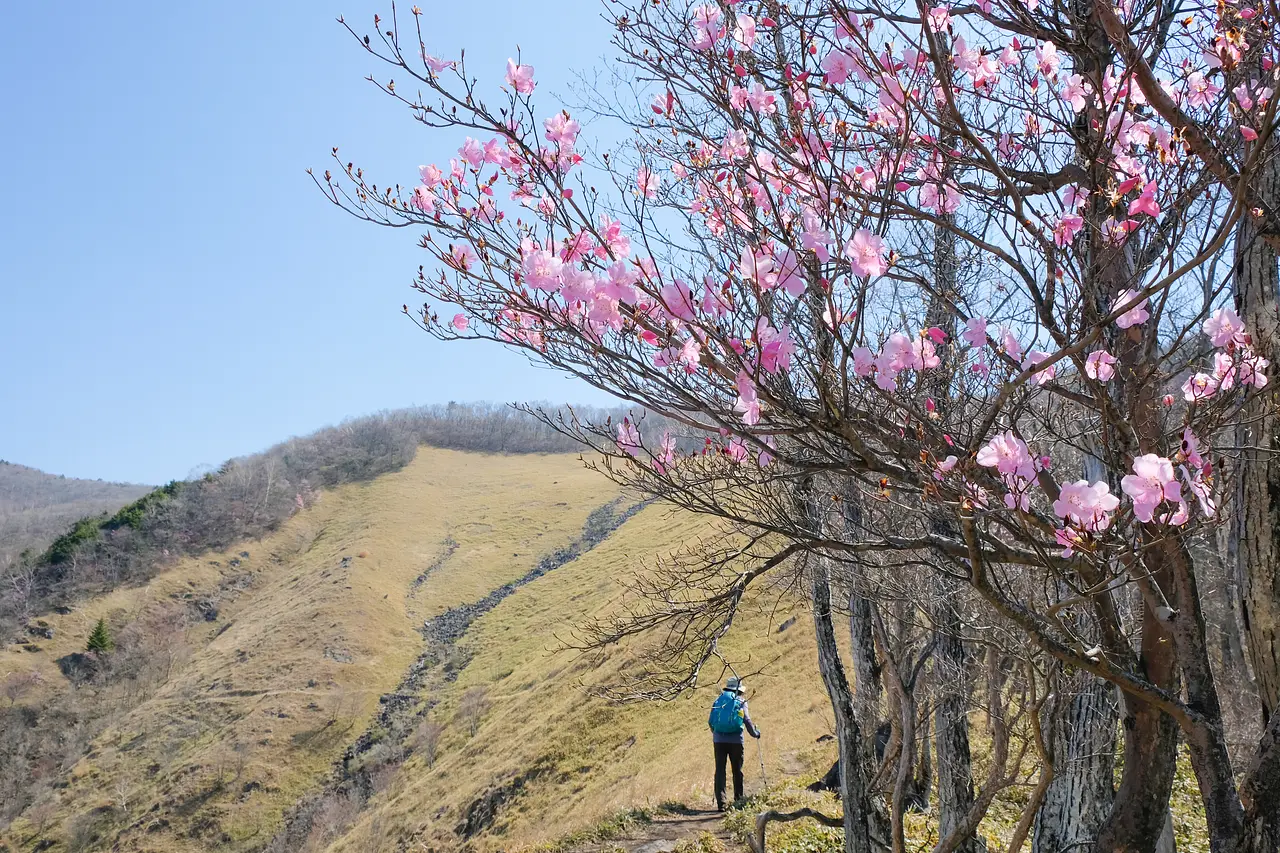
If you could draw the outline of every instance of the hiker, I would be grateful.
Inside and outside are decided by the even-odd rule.
[[[726,779],[726,759],[732,766],[734,793],[734,802],[742,801],[743,797],[743,764],[744,746],[743,733],[744,727],[752,737],[760,739],[760,732],[751,720],[745,698],[745,688],[740,678],[734,677],[728,680],[723,691],[712,706],[709,718],[709,726],[712,731],[716,766],[715,775],[715,794],[718,811],[725,811]]]

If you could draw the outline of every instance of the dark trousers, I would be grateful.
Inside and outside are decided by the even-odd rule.
[[[718,809],[723,809],[726,804],[726,758],[732,767],[734,794],[734,801],[743,799],[743,768],[744,745],[740,743],[714,743],[714,749],[716,766],[715,773],[715,796]]]

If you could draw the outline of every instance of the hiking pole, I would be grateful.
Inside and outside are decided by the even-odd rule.
[[[769,790],[768,788],[767,775],[765,769],[765,765],[763,757],[762,737],[757,739],[757,747],[758,755],[765,795],[767,795]]]

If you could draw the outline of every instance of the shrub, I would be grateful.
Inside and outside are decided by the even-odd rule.
[[[96,540],[100,534],[101,518],[97,517],[85,517],[74,523],[68,532],[58,537],[50,546],[41,558],[41,562],[51,565],[60,565],[70,561],[80,547],[85,544]]]

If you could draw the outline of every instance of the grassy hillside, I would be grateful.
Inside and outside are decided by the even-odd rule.
[[[53,475],[26,466],[0,461],[0,565],[15,558],[24,550],[41,551],[74,520],[87,516],[113,512],[149,491],[147,486],[79,479]]]
[[[330,491],[265,539],[177,562],[143,586],[120,589],[83,603],[69,614],[44,614],[54,638],[0,651],[0,679],[33,673],[8,719],[37,729],[51,714],[84,712],[62,751],[28,749],[31,767],[55,765],[57,785],[30,793],[30,805],[0,836],[9,849],[180,851],[503,849],[544,843],[624,807],[672,800],[709,802],[709,749],[704,721],[710,694],[668,704],[619,707],[588,697],[582,687],[608,679],[628,664],[622,651],[597,668],[558,648],[557,639],[576,623],[616,605],[629,571],[705,531],[700,521],[651,506],[624,520],[627,500],[570,455],[491,456],[425,448],[404,470]],[[773,664],[770,675],[756,679],[753,712],[764,731],[769,776],[806,769],[829,758],[815,740],[828,729],[805,621],[777,633],[786,613],[753,612],[742,621],[727,642]],[[100,617],[111,625],[123,658],[140,626],[175,625],[162,647],[148,651],[150,677],[122,676],[105,664],[74,686],[63,673]],[[748,774],[758,787],[760,770],[752,751]]]

